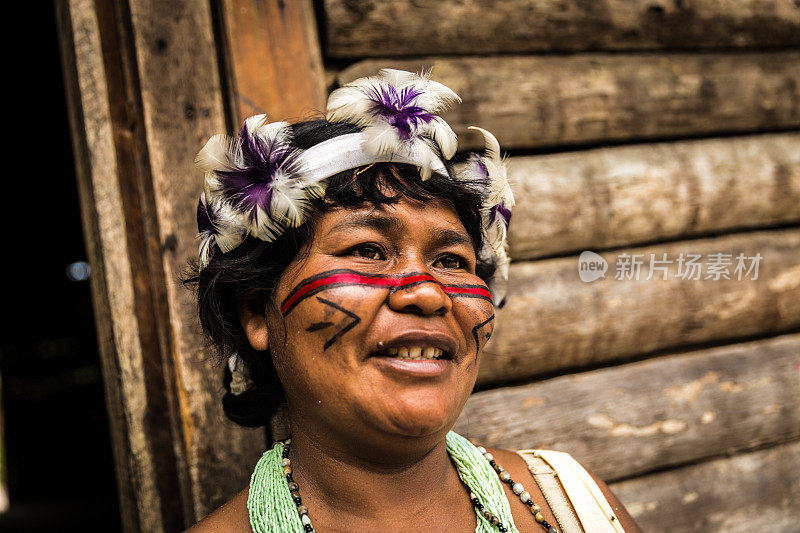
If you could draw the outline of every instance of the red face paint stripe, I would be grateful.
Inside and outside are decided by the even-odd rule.
[[[490,292],[487,289],[478,287],[463,287],[445,286],[444,289],[448,294],[467,294],[482,297],[492,300]]]
[[[443,285],[430,275],[426,274],[415,274],[398,278],[365,275],[352,272],[342,272],[312,280],[293,292],[281,305],[281,312],[285,314],[304,298],[313,292],[318,292],[331,285],[364,285],[376,287],[383,287],[393,289],[401,289],[405,286],[423,282],[432,282],[438,284],[447,293],[453,295],[467,295],[492,300],[490,293],[486,288],[475,286],[449,286]]]
[[[311,292],[327,285],[338,284],[336,285],[349,284],[368,285],[377,287],[398,288],[409,284],[427,281],[438,283],[432,276],[425,274],[419,274],[398,278],[393,278],[363,275],[354,273],[340,273],[311,281],[299,289],[281,305],[281,310],[284,314],[290,309],[301,299]]]

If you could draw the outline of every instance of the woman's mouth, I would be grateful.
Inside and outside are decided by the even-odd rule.
[[[418,330],[411,330],[377,343],[376,350],[371,353],[368,359],[375,364],[387,375],[404,380],[411,379],[442,379],[454,372],[458,345],[457,341],[451,336],[442,332]]]
[[[450,359],[449,355],[443,350],[437,347],[429,346],[412,345],[410,346],[404,346],[390,347],[374,355],[378,356],[393,357],[400,359],[415,360]]]

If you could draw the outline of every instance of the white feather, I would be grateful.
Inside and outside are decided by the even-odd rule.
[[[236,170],[237,166],[241,157],[237,140],[224,135],[213,135],[207,142],[197,155],[195,159],[195,164],[202,170],[206,172],[225,171],[229,171]]]
[[[222,253],[229,252],[241,243],[247,232],[247,227],[239,213],[227,202],[219,196],[212,194],[207,190],[201,193],[200,201],[204,206],[215,229],[214,233],[200,233],[201,240],[199,248],[199,255],[201,268],[205,267],[210,261],[214,243],[218,246]]]
[[[246,227],[241,220],[241,216],[231,210],[231,213],[224,215],[217,215],[222,219],[218,222],[219,234],[215,236],[215,242],[219,247],[222,253],[226,253],[232,250],[240,244],[246,234]]]
[[[268,119],[266,114],[260,114],[249,117],[244,121],[244,125],[251,134],[259,129],[259,128],[268,123]]]
[[[388,68],[384,68],[379,71],[378,79],[386,82],[398,88],[402,87],[417,80],[420,76],[414,73],[397,69]]]
[[[421,94],[415,99],[414,104],[425,109],[430,112],[437,113],[446,109],[451,105],[461,101],[460,97],[453,91],[442,83],[430,80],[430,72],[415,73],[393,69],[382,69],[379,77],[399,90],[406,87],[412,87]]]
[[[417,86],[424,92],[416,98],[415,104],[432,112],[438,113],[447,110],[451,105],[461,102],[461,98],[456,93],[446,86],[438,82],[426,79],[425,84],[421,83]]]
[[[502,281],[508,280],[508,266],[511,262],[508,252],[507,230],[504,222],[498,218],[495,218],[494,222],[489,225],[489,213],[486,209],[483,214],[484,224],[484,236],[486,240],[486,252],[492,254],[496,257],[498,272]]]
[[[275,142],[283,144],[289,142],[289,137],[291,132],[289,122],[282,122],[264,123],[262,122],[255,130],[249,130],[254,137],[259,137],[268,143]]]
[[[437,116],[429,123],[422,128],[423,133],[431,136],[438,145],[446,159],[450,159],[455,155],[457,148],[457,137],[447,122],[442,118]]]
[[[433,171],[433,163],[438,157],[429,140],[422,138],[417,138],[412,140],[411,151],[414,158],[418,163],[420,175],[422,181],[429,179]]]
[[[502,203],[506,208],[511,209],[515,204],[513,193],[507,177],[507,173],[506,162],[501,156],[499,143],[494,135],[486,130],[471,125],[468,129],[473,129],[479,132],[483,135],[485,143],[485,156],[480,156],[481,161],[487,169],[489,176],[489,190],[485,205],[491,207],[498,205]]]
[[[210,261],[211,257],[211,249],[215,238],[211,235],[201,235],[198,253],[200,265],[201,270],[207,266]]]
[[[217,176],[215,172],[210,171],[205,173],[204,189],[208,194],[214,193],[214,194],[218,193],[222,189],[222,185]]]
[[[283,232],[284,228],[273,220],[259,205],[256,208],[255,216],[251,219],[250,228],[250,233],[255,237],[266,242],[271,242],[278,238]]]
[[[272,187],[272,197],[271,208],[273,217],[278,224],[288,227],[298,227],[305,221],[309,208],[309,203],[308,196],[305,189],[303,180],[281,173],[274,177]]]
[[[499,143],[494,135],[488,131],[479,127],[474,126],[470,126],[467,128],[480,132],[484,138],[485,149],[486,157],[499,163],[501,160],[500,147]]]
[[[381,80],[371,77],[369,78],[362,78],[333,91],[328,98],[326,118],[330,122],[342,121],[354,123],[360,125],[366,125],[375,120],[374,111],[375,104],[369,97],[373,91],[379,91],[381,86]]]
[[[365,139],[361,147],[366,153],[374,155],[388,155],[394,153],[403,152],[409,149],[404,145],[404,141],[400,139],[398,130],[387,123],[382,121],[378,121],[364,129],[363,134]]]

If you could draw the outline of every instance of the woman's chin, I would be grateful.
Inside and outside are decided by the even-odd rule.
[[[447,432],[453,425],[459,412],[459,406],[452,404],[452,397],[438,401],[433,398],[412,398],[404,400],[400,399],[390,405],[382,406],[376,403],[373,408],[383,407],[382,412],[377,414],[389,432],[408,437],[422,437],[432,435],[440,435]]]

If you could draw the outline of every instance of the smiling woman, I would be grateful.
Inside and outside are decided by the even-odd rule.
[[[213,346],[227,359],[223,404],[230,419],[249,426],[266,425],[281,403],[286,405],[291,438],[277,443],[258,461],[249,488],[195,526],[191,531],[559,531],[638,531],[609,490],[563,453],[533,451],[522,453],[482,448],[451,431],[476,381],[482,348],[493,332],[495,303],[501,304],[508,267],[505,238],[513,201],[496,140],[486,131],[487,155],[474,155],[458,170],[450,161],[456,151],[455,134],[436,113],[459,98],[445,86],[411,73],[387,70],[337,90],[330,96],[326,120],[266,124],[263,116],[248,119],[237,138],[213,137],[197,158],[207,175],[198,210],[201,238],[199,270],[190,282],[196,285],[201,323]]]

